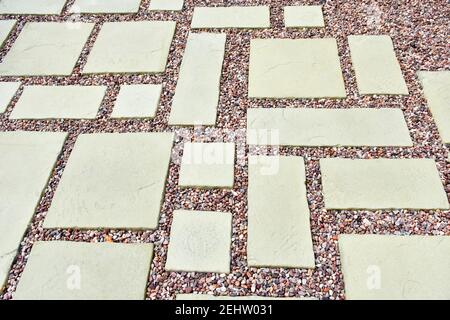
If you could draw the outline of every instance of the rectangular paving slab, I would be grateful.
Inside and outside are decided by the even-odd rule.
[[[51,14],[60,14],[67,0],[2,0],[0,3],[0,14],[36,14],[40,15]]]
[[[217,113],[217,107],[219,99],[219,92],[221,73],[225,50],[226,34],[199,33],[189,34],[185,51],[173,100],[169,121],[169,125],[215,125]]]
[[[150,3],[149,7],[149,11],[181,11],[183,7],[184,1],[185,0],[151,0]]]
[[[303,158],[294,156],[249,156],[248,206],[248,230],[247,259],[249,267],[315,268],[315,262],[310,227],[310,214],[306,196],[305,178],[305,171]]]
[[[409,93],[398,61],[395,54],[393,44],[391,38],[387,35],[353,35],[348,37],[352,63],[356,75],[356,79],[358,90],[361,95],[383,94],[394,95],[406,95]]]
[[[21,84],[20,82],[0,82],[0,113],[1,113],[5,112],[9,104],[19,88]]]
[[[93,0],[76,0],[69,10],[72,13],[133,13],[138,11],[141,0]]]
[[[191,29],[206,28],[270,28],[270,8],[267,6],[232,6],[228,7],[195,7],[191,25]]]
[[[318,5],[313,6],[288,6],[284,7],[284,21],[286,27],[300,27],[304,28],[317,27],[324,27],[325,25],[322,10],[322,6]]]
[[[450,144],[450,75],[450,71],[437,71],[433,72],[423,71],[419,71],[418,76],[422,86],[427,102],[437,126],[442,139],[445,144]]]
[[[39,86],[25,86],[23,92],[15,106],[10,116],[11,119],[57,119],[61,118],[74,119],[94,119],[96,116],[106,91],[107,86],[80,86],[76,85],[66,86]]]
[[[280,108],[250,108],[247,112],[247,144],[266,145],[307,146],[413,146],[402,111],[398,109],[370,109],[366,108],[340,109]]]
[[[15,26],[17,21],[15,20],[1,20],[0,23],[0,47],[2,46],[5,41],[8,37],[12,30]]]
[[[232,223],[232,213],[222,212],[192,211],[178,210],[173,212],[173,220],[170,233],[170,238],[165,269],[169,271],[208,272],[226,273],[230,272]]]
[[[220,188],[232,188],[234,183],[235,143],[185,143],[183,153],[180,170],[179,185],[183,187]]]
[[[352,300],[356,299],[373,300],[381,299],[396,300],[437,299],[450,300],[450,279],[449,275],[450,265],[450,236],[423,236],[413,235],[405,236],[383,235],[340,235],[338,240],[342,268],[344,279],[346,299]]]
[[[138,84],[136,85],[122,85],[119,92],[111,117],[114,118],[155,118],[156,113],[159,102],[162,89],[162,85],[144,84]]]
[[[67,135],[66,133],[52,133],[15,131],[17,132],[0,132],[0,193],[1,197],[0,208],[0,291],[6,281],[9,269],[15,257],[23,236],[31,220],[57,159]]]
[[[329,158],[320,160],[320,167],[322,175],[323,192],[326,209],[395,209],[399,208],[416,209],[449,209],[449,203],[437,170],[435,161],[430,159],[353,159]]]
[[[251,39],[250,51],[249,82],[249,98],[345,98],[346,94],[339,58],[337,44],[334,38],[314,39]]]
[[[94,26],[94,23],[49,22],[27,22],[0,65],[0,75],[9,76],[67,75],[71,74],[81,52]]]
[[[133,21],[129,22],[108,22],[104,23],[89,55],[86,64],[83,69],[82,73],[159,73],[165,71],[168,56],[170,47],[175,30],[176,23],[172,21]]]
[[[93,243],[61,241],[51,241],[49,242],[36,242],[33,246],[25,268],[13,297],[17,300],[29,299],[40,300],[143,300],[145,296],[147,281],[150,269],[153,252],[153,244]]]
[[[134,229],[154,229],[158,226],[160,209],[163,198],[165,182],[167,176],[173,141],[173,133],[101,133],[97,134],[83,134],[79,136],[66,166],[44,223],[44,228],[77,228],[88,229],[103,228]]]

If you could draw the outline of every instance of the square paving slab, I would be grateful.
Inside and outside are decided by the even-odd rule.
[[[69,10],[72,13],[134,13],[138,11],[141,0],[80,0],[76,0]]]
[[[0,132],[0,221],[0,291],[6,281],[9,269],[15,257],[23,236],[30,222],[47,183],[67,135],[67,133],[24,132],[18,131],[14,132]]]
[[[71,74],[81,52],[93,28],[94,23],[47,22],[27,22],[0,65],[0,75],[9,76],[67,75]]]
[[[131,22],[108,22],[104,23],[90,53],[86,64],[82,72],[85,73],[159,73],[165,71],[168,56],[170,47],[175,30],[176,23],[171,21],[135,21]]]
[[[217,107],[219,100],[219,91],[221,74],[225,51],[226,34],[199,33],[197,34],[190,34],[187,43],[173,100],[169,121],[169,125],[215,125],[217,114]]]
[[[96,116],[106,91],[107,86],[80,86],[75,85],[71,86],[25,86],[23,92],[15,106],[10,117],[12,119],[57,119],[61,118],[76,119],[94,119]]]
[[[234,171],[235,147],[235,143],[185,143],[184,148],[180,171],[179,185],[183,187],[199,187],[212,188],[217,187],[228,188],[232,188],[234,183]]]
[[[51,241],[49,242],[38,242],[33,245],[32,250],[16,291],[13,295],[13,299],[54,300],[143,300],[145,296],[146,286],[151,264],[153,252],[153,244],[94,243],[59,241]]]
[[[373,300],[381,299],[396,300],[435,299],[450,300],[450,294],[450,236],[419,236],[415,235],[407,236],[379,235],[339,235],[339,248],[344,279],[346,299],[352,300],[356,299]]]
[[[165,267],[166,271],[210,272],[225,273],[230,273],[230,252],[232,229],[232,213],[220,212],[192,211],[180,210],[176,210],[173,215],[173,220],[171,228],[167,259]]]
[[[228,7],[195,7],[191,25],[191,29],[206,28],[270,28],[270,8],[267,6],[232,6]]]
[[[19,82],[0,82],[0,113],[1,113],[5,112],[9,104],[19,88],[20,88],[21,83]]]
[[[326,209],[396,209],[400,208],[411,209],[449,209],[449,203],[437,170],[435,161],[431,159],[350,159],[331,158],[320,160],[320,167],[322,175],[323,192]]]
[[[106,133],[102,134],[83,134],[79,136],[66,166],[44,223],[44,228],[80,228],[85,229],[106,228],[129,229],[154,229],[158,225],[160,209],[162,201],[173,141],[173,133]]]
[[[284,19],[286,27],[324,27],[325,25],[322,10],[322,6],[288,6],[284,8]]]
[[[0,23],[0,47],[1,47],[10,34],[12,30],[16,24],[17,21],[15,20],[1,20]]]
[[[391,38],[386,35],[351,35],[348,39],[353,67],[355,71],[358,90],[361,95],[381,94],[396,95],[406,95],[409,93],[398,61],[395,54],[393,44]]]
[[[249,156],[248,208],[248,231],[247,258],[249,267],[315,268],[315,262],[310,227],[310,214],[306,196],[304,158],[293,156]]]
[[[183,7],[184,1],[185,0],[151,0],[150,3],[149,10],[152,11],[181,11]]]
[[[119,92],[111,117],[114,118],[155,118],[156,113],[159,102],[162,89],[162,85],[144,84],[140,85],[122,85]]]
[[[2,0],[0,3],[0,14],[37,14],[41,15],[50,14],[60,14],[67,0]]]
[[[413,146],[402,111],[398,109],[370,109],[366,108],[340,109],[274,108],[249,108],[247,112],[247,144],[266,145],[309,146]]]
[[[437,126],[442,139],[445,144],[450,144],[450,71],[439,71],[433,72],[421,71],[417,73],[423,88],[424,94],[427,100],[427,102]]]
[[[252,39],[250,49],[249,84],[249,97],[254,98],[345,98],[346,94],[338,53],[336,40],[332,38],[322,39]]]

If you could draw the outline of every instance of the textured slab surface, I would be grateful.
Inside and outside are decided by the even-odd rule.
[[[233,188],[234,178],[235,143],[184,143],[183,155],[180,170],[179,185],[185,187],[202,187],[211,188],[216,187],[229,188]]]
[[[138,11],[141,0],[92,0],[76,0],[73,5],[70,9],[70,12],[75,13],[133,13]]]
[[[284,21],[286,27],[324,27],[325,25],[322,10],[322,6],[288,6],[284,8]]]
[[[427,100],[427,102],[437,126],[441,137],[444,143],[450,144],[450,71],[441,71],[433,72],[421,71],[417,73],[423,88],[424,94]]]
[[[270,267],[315,268],[315,263],[310,228],[310,214],[306,196],[304,158],[292,156],[287,157],[281,156],[249,156],[248,213],[248,231],[247,258],[249,266]]]
[[[413,146],[401,109],[342,109],[270,108],[252,108],[247,111],[247,144],[302,146]]]
[[[248,6],[244,7],[233,6],[229,7],[195,7],[191,25],[192,29],[201,28],[270,28],[270,10],[268,6]]]
[[[323,39],[252,39],[250,49],[249,86],[249,97],[258,98],[334,98],[338,97],[342,98],[346,96],[337,47],[336,40],[331,38]]]
[[[183,7],[184,1],[185,0],[151,0],[150,3],[149,10],[152,11],[181,11]]]
[[[110,22],[104,23],[90,53],[86,64],[82,72],[85,73],[155,73],[164,72],[170,47],[174,33],[176,23],[171,21],[134,21],[132,22]]]
[[[84,45],[93,29],[94,23],[46,22],[27,22],[0,65],[0,75],[15,76],[56,75],[70,75],[76,63]]]
[[[172,105],[169,124],[174,125],[215,125],[218,105],[220,80],[225,49],[226,35],[221,34],[198,33],[200,34],[190,34],[184,55]]]
[[[1,113],[5,112],[10,102],[19,88],[21,84],[20,82],[0,82],[0,113]]]
[[[45,228],[65,227],[70,228],[110,228],[153,229],[157,227],[171,152],[173,137],[172,133],[107,133],[103,134],[84,134],[79,136],[66,166],[44,223]]]
[[[119,92],[111,117],[114,118],[155,118],[157,108],[159,103],[162,89],[162,85],[142,84],[144,85],[122,85]]]
[[[18,132],[0,132],[0,193],[1,197],[0,206],[0,288],[2,288],[23,236],[30,222],[56,161],[66,137],[66,133]]]
[[[450,299],[450,279],[449,275],[450,265],[450,236],[401,236],[379,235],[339,235],[339,247],[345,286],[346,299],[398,299],[402,300],[409,299]]]
[[[326,209],[382,209],[399,208],[422,209],[449,209],[449,203],[436,167],[435,161],[431,159],[360,159],[356,160],[348,159],[331,158],[320,160],[325,205]]]
[[[399,64],[396,57],[392,41],[390,37],[386,35],[368,35],[360,36],[355,35],[348,38],[350,49],[352,64],[355,71],[357,84],[359,93],[363,95],[377,94],[406,95],[409,93]]]
[[[231,222],[232,218],[231,213],[217,212],[175,210],[170,233],[170,238],[167,258],[165,269],[169,271],[215,272],[226,273],[230,272],[230,253],[232,226]]]
[[[15,20],[1,20],[0,23],[0,47],[2,46],[4,42],[8,37],[12,30],[16,24],[17,21]],[[0,4],[1,6],[1,2]]]
[[[48,299],[69,300],[112,300],[119,299],[142,300],[145,296],[146,287],[153,251],[153,244],[90,243],[59,241],[39,242],[34,244],[28,261],[13,298],[18,299],[31,299],[44,300]]]
[[[12,119],[55,119],[59,118],[80,119],[94,119],[96,116],[107,88],[106,86],[25,86],[23,92],[15,106],[10,117]]]
[[[279,298],[260,296],[217,296],[206,294],[177,294],[176,296],[176,300],[316,300],[313,298],[306,298],[301,297],[297,298],[291,297],[283,298]]]
[[[0,14],[41,14],[39,15],[48,14],[60,14],[67,0],[2,0],[0,3]]]

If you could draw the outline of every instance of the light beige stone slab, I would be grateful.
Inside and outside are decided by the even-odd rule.
[[[206,294],[176,294],[176,300],[318,300],[314,298],[304,297],[288,297],[278,298],[274,297],[256,296],[217,296]]]
[[[361,235],[339,235],[339,246],[345,289],[346,298],[350,300],[360,299],[369,300],[385,299],[390,300],[419,300],[435,299],[450,300],[450,279],[449,275],[450,265],[450,236],[425,236]]]
[[[85,43],[93,29],[94,23],[49,22],[27,22],[4,59],[0,65],[0,75],[9,76],[67,75],[71,74]]]
[[[270,28],[270,8],[267,6],[232,6],[228,7],[195,7],[191,25],[191,29],[206,28]]]
[[[437,126],[442,139],[445,144],[450,144],[450,71],[439,71],[433,72],[423,71],[419,71],[418,76],[423,88],[424,94],[427,100],[430,109]]]
[[[69,10],[69,12],[74,13],[133,13],[138,12],[141,0],[92,0],[76,0]]]
[[[158,225],[160,209],[163,198],[164,188],[170,160],[173,137],[172,133],[102,133],[100,134],[83,134],[79,136],[66,166],[44,223],[44,228],[83,228],[154,229]]]
[[[176,23],[172,21],[133,21],[129,22],[110,22],[104,23],[90,53],[86,64],[82,72],[87,73],[158,73],[165,71],[168,56],[170,47],[175,30]]]
[[[25,86],[23,92],[15,106],[10,116],[11,119],[57,119],[61,118],[74,119],[94,119],[97,113],[107,89],[107,86],[80,86],[76,85],[64,86],[39,86]]]
[[[284,21],[286,27],[325,27],[325,25],[322,10],[322,6],[318,5],[311,6],[288,6],[284,7]]]
[[[5,112],[9,104],[19,88],[20,88],[21,83],[19,82],[0,82],[0,113],[1,113]]]
[[[235,147],[235,143],[185,143],[180,170],[179,185],[183,187],[197,187],[212,188],[216,187],[227,188],[232,188],[234,183],[234,171]]]
[[[249,88],[249,97],[254,98],[345,98],[346,93],[338,53],[336,40],[331,38],[315,39],[252,39],[250,47]]]
[[[59,241],[51,241],[49,242],[38,242],[33,245],[30,256],[13,297],[14,299],[53,300],[144,300],[146,288],[153,252],[153,244],[94,243]]]
[[[114,118],[155,118],[156,112],[160,99],[162,89],[162,85],[143,84],[141,85],[122,85],[119,92],[111,117]]]
[[[150,3],[149,10],[152,11],[181,11],[183,7],[184,1],[185,0],[151,0]]]
[[[0,47],[1,47],[10,34],[12,30],[15,26],[17,21],[15,20],[0,20]]]
[[[39,15],[50,14],[60,14],[67,0],[2,0],[0,3],[0,14],[35,14]]]
[[[407,86],[403,77],[401,69],[396,57],[392,41],[390,37],[386,35],[351,35],[348,39],[353,67],[355,71],[358,90],[361,95],[383,94],[392,95],[405,95],[409,94]]]
[[[412,146],[413,144],[401,110],[392,108],[380,109],[357,108],[349,109],[319,109],[297,108],[249,108],[247,112],[247,144],[266,145],[309,146]]]
[[[232,227],[232,213],[220,212],[192,211],[180,210],[175,210],[170,233],[170,238],[167,258],[165,270],[172,271],[207,272],[230,273],[230,254]]]
[[[449,209],[449,203],[433,159],[351,159],[329,158],[320,160],[325,208],[330,209],[395,209],[399,208],[418,209]]]
[[[306,196],[304,160],[300,157],[292,156],[249,156],[248,208],[248,230],[247,257],[248,265],[254,267],[315,268],[315,262],[310,227],[310,214]]]
[[[217,107],[219,99],[219,92],[221,73],[225,50],[226,34],[199,33],[189,34],[185,51],[173,100],[169,121],[169,125],[215,125],[217,113]]]
[[[1,197],[0,208],[0,291],[6,281],[9,269],[16,255],[19,245],[38,204],[67,135],[66,133],[18,132],[0,132],[0,193]]]

